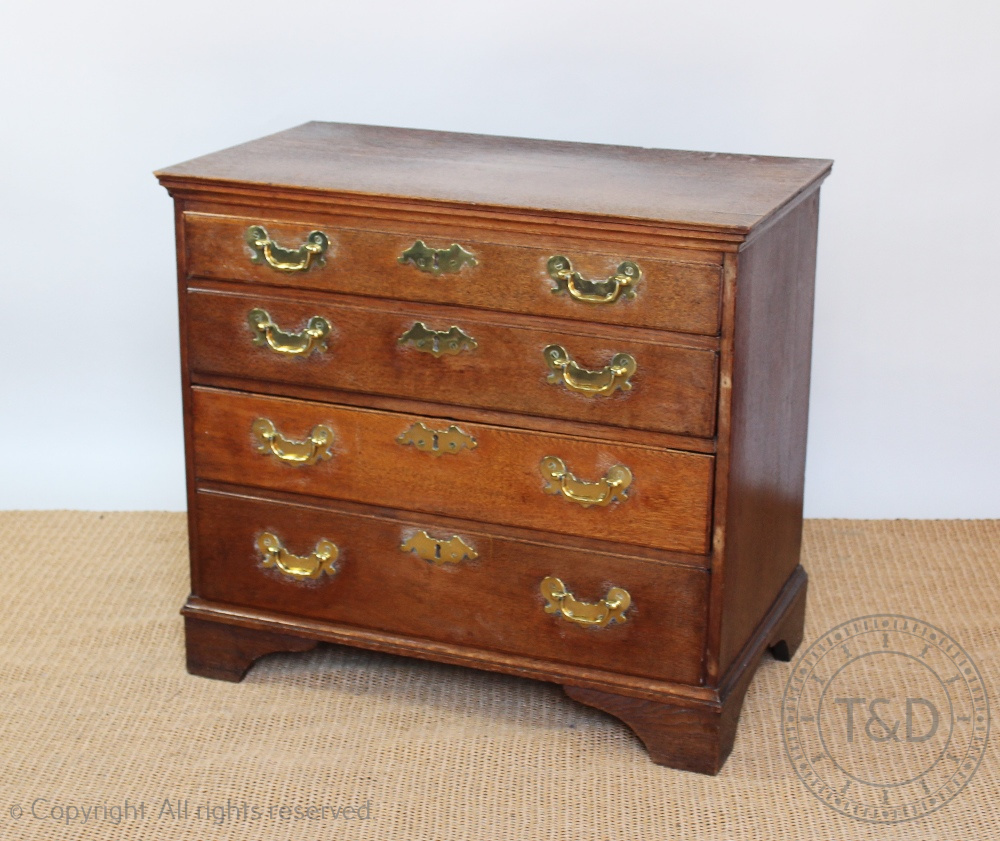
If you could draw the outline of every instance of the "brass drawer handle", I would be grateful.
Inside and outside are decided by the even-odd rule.
[[[301,580],[307,578],[316,579],[325,574],[333,576],[339,571],[335,563],[339,555],[339,549],[333,542],[323,538],[318,541],[313,552],[305,558],[293,554],[283,547],[279,538],[271,532],[265,532],[257,539],[257,547],[264,556],[263,565],[268,568],[275,568],[282,573],[292,578]]]
[[[296,441],[285,437],[277,431],[274,423],[266,418],[257,418],[252,425],[252,432],[260,440],[256,446],[258,451],[265,454],[271,454],[284,463],[299,466],[313,465],[322,460],[332,458],[331,446],[335,437],[331,429],[324,425],[316,425],[304,441]]]
[[[422,530],[413,535],[401,544],[400,550],[404,552],[412,552],[422,559],[430,561],[440,566],[446,563],[458,563],[464,560],[475,560],[479,554],[460,537],[454,534],[450,539],[441,540],[430,537],[426,531]]]
[[[620,624],[626,621],[625,612],[631,604],[631,596],[625,589],[612,586],[605,597],[595,604],[579,601],[568,591],[564,583],[557,577],[547,577],[541,582],[540,590],[547,602],[544,609],[546,613],[554,614],[559,613],[567,620],[579,625],[604,627],[616,619]]]
[[[267,346],[277,353],[289,355],[307,356],[314,351],[323,353],[327,348],[324,340],[331,330],[331,324],[321,316],[312,316],[304,329],[298,332],[287,332],[282,330],[274,323],[266,310],[254,309],[248,313],[248,322],[254,335],[253,344],[262,347]]]
[[[635,297],[634,285],[641,279],[641,271],[635,262],[625,261],[618,266],[615,274],[606,280],[600,281],[589,281],[573,270],[570,260],[566,256],[557,255],[550,258],[547,264],[547,271],[557,285],[551,291],[555,294],[567,293],[576,300],[588,303],[601,304],[615,303],[621,296],[627,299]]]
[[[327,235],[321,231],[315,230],[309,233],[304,244],[295,249],[283,248],[271,239],[263,226],[256,225],[248,228],[245,234],[245,241],[254,253],[250,262],[257,264],[265,262],[274,269],[285,272],[307,271],[311,265],[321,266],[325,265],[324,255],[328,248],[329,242]]]
[[[588,482],[577,479],[567,468],[563,460],[554,456],[545,456],[540,463],[540,470],[547,483],[543,489],[545,493],[555,495],[561,494],[567,499],[577,503],[586,508],[593,506],[605,507],[616,501],[624,502],[628,497],[628,490],[633,478],[631,471],[624,465],[614,465],[607,472],[605,477],[595,482]]]
[[[612,358],[610,364],[597,371],[583,368],[570,358],[566,350],[561,345],[549,345],[543,351],[546,362],[552,371],[547,376],[548,382],[554,384],[564,383],[570,390],[590,396],[607,396],[619,389],[628,390],[632,388],[630,379],[637,369],[637,362],[629,353],[616,353]]]
[[[465,433],[453,424],[444,430],[435,430],[429,427],[422,422],[416,422],[396,438],[397,443],[404,445],[412,445],[420,451],[438,457],[444,454],[458,454],[463,448],[474,449],[478,444],[474,437]]]
[[[416,322],[397,340],[400,345],[408,345],[419,351],[432,354],[435,358],[439,358],[443,355],[456,355],[464,351],[473,351],[478,347],[478,343],[461,329],[453,325],[446,331],[437,331],[427,328],[423,322]]]
[[[478,263],[475,256],[454,242],[448,249],[432,249],[421,240],[417,240],[413,245],[402,253],[397,262],[402,264],[411,263],[419,270],[437,276],[458,273],[466,264],[473,268]]]

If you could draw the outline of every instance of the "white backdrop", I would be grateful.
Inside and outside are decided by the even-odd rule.
[[[95,0],[89,3],[4,3],[0,72],[5,89],[0,119],[0,288],[5,307],[0,375],[4,404],[0,442],[0,508],[183,509],[184,495],[171,203],[151,170],[314,119],[687,149],[835,158],[822,200],[806,504],[808,517],[1000,517],[1000,384],[997,343],[1000,285],[991,251],[1000,183],[1000,5],[992,0],[870,0],[819,4],[793,0],[550,2],[258,2]]]

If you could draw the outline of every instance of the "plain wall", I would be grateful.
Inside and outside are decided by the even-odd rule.
[[[354,2],[115,2],[5,4],[0,69],[5,88],[0,120],[0,286],[5,313],[0,375],[4,405],[0,454],[0,508],[181,509],[185,506],[171,201],[152,176],[152,170],[314,119],[698,150],[835,158],[822,198],[805,514],[816,517],[1000,517],[1000,384],[997,343],[1000,285],[992,258],[1000,130],[1000,6],[994,2],[715,2]]]

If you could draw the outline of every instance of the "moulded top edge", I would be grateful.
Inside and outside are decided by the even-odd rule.
[[[830,160],[722,154],[577,143],[345,124],[313,122],[158,171],[156,175],[166,184],[188,183],[192,188],[241,184],[270,190],[334,194],[372,199],[459,204],[483,210],[516,211],[616,218],[743,235],[830,173]]]

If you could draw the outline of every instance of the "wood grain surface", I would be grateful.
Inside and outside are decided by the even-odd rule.
[[[411,516],[403,521],[375,511],[345,513],[334,505],[300,504],[203,490],[198,497],[204,525],[196,536],[201,564],[195,587],[195,596],[436,641],[490,649],[665,680],[699,683],[709,578],[705,571],[499,537],[473,523],[458,535],[479,554],[475,559],[439,566],[399,547],[420,529],[439,539],[452,538],[454,530],[435,528],[433,519]],[[546,612],[539,585],[546,576],[558,576],[578,599],[597,603],[612,586],[625,587],[633,599],[624,623],[586,628]],[[289,551],[305,556],[325,537],[339,548],[337,575],[299,582],[264,565],[255,541],[264,530],[279,536]]]
[[[654,220],[692,229],[729,230],[745,233],[828,173],[831,161],[682,151],[549,141],[318,122],[313,122],[159,171],[163,184],[200,181],[259,185],[269,188],[409,199],[571,214]]]
[[[726,680],[712,703],[692,704],[674,699],[654,700],[620,695],[593,688],[570,685],[563,687],[567,694],[578,701],[602,710],[624,721],[642,740],[655,763],[711,775],[719,773],[733,747],[744,698],[765,650],[770,649],[776,659],[789,662],[802,642],[806,600],[807,578],[800,566],[785,584],[764,620],[747,642],[739,660],[726,676]]]
[[[819,186],[831,169],[830,161],[601,146],[324,123],[309,124],[161,171],[156,175],[175,199],[194,595],[187,602],[189,662],[196,673],[236,680],[255,657],[320,639],[558,681],[580,700],[619,716],[640,734],[656,762],[715,774],[731,747],[743,693],[766,646],[787,657],[801,638],[805,583],[799,561]],[[614,585],[628,589],[635,602],[625,624],[586,630],[544,612],[538,583],[557,575],[582,602],[596,602]],[[558,344],[584,369],[600,370],[618,353],[630,353],[638,363],[631,390],[593,399],[551,383],[542,350]],[[264,567],[255,542],[264,529],[280,535],[291,552],[306,556],[322,536],[344,549],[337,577],[306,585]],[[643,271],[633,297],[601,305],[557,293],[546,264],[560,254],[588,281],[607,280],[626,259]],[[284,331],[297,332],[315,315],[331,322],[326,352],[291,358],[252,344],[247,315],[263,308]],[[626,499],[585,507],[545,488],[544,457],[557,457],[577,479],[595,484],[617,464],[633,473]],[[251,262],[245,234],[259,224],[278,245],[295,249],[315,229],[330,237],[324,264],[291,273]],[[289,439],[302,441],[320,423],[333,431],[330,458],[305,466],[281,462],[251,431],[262,417]],[[461,564],[438,566],[398,548],[421,527],[438,539],[460,533],[479,554]],[[469,351],[437,358],[397,342],[418,321],[434,332],[459,328],[477,343]],[[477,261],[454,273],[431,274],[398,260],[418,239],[434,250],[461,244]],[[432,455],[398,439],[418,422],[441,433],[454,423],[477,444],[456,454]]]
[[[719,574],[713,584],[713,620],[719,631],[718,658],[720,675],[748,640],[799,563],[801,545],[816,250],[819,198],[817,191],[772,227],[739,256],[733,312],[732,367],[732,398],[726,446],[728,467],[725,514],[725,552],[714,562]]]
[[[400,397],[419,400],[704,437],[715,432],[716,352],[682,346],[621,329],[596,335],[583,326],[537,319],[511,325],[509,317],[453,308],[410,307],[341,297],[280,294],[268,289],[249,295],[243,286],[239,292],[192,288],[186,299],[189,356],[192,372],[229,376]],[[608,365],[617,353],[628,352],[636,360],[637,370],[630,380],[633,388],[604,396],[589,396],[570,390],[563,382],[549,383],[544,348],[560,344],[581,367],[598,370]],[[322,316],[333,326],[324,351],[294,357],[254,344],[247,313],[262,307],[283,330],[300,331],[313,316]],[[397,341],[417,323],[445,333],[454,325],[476,341],[476,347],[437,357]]]
[[[534,246],[484,240],[482,232],[474,236],[433,226],[402,231],[355,229],[326,214],[299,220],[230,216],[187,212],[184,217],[188,269],[191,277],[252,282],[316,289],[391,299],[446,303],[502,311],[544,315],[575,320],[639,326],[712,336],[719,330],[720,267],[716,256],[706,253],[701,260],[667,260],[649,255],[639,247],[611,240],[603,245],[603,252],[554,245],[550,237],[540,237]],[[604,305],[576,300],[566,292],[554,293],[556,285],[546,269],[551,256],[566,256],[585,280],[608,280],[624,260],[635,261],[643,275],[634,286],[635,296]],[[264,226],[270,237],[285,247],[299,247],[311,230],[321,230],[330,238],[325,265],[298,272],[285,272],[249,260],[252,253],[244,241],[245,230],[254,225]],[[430,248],[447,249],[455,242],[474,255],[477,262],[451,274],[434,275],[399,262],[400,255],[420,239]]]
[[[435,429],[447,429],[453,419],[414,416],[302,401],[219,391],[197,387],[193,389],[193,433],[196,475],[200,479],[301,493],[460,518],[591,537],[629,544],[699,554],[706,552],[714,459],[704,455],[456,421],[462,431],[475,438],[477,447],[437,457],[396,440],[417,421]],[[558,456],[581,481],[598,482],[616,463],[629,467],[634,477],[626,500],[585,508],[559,494],[547,494],[539,463],[547,456]],[[308,466],[292,466],[258,450],[250,427],[261,416],[273,421],[281,435],[302,441],[316,424],[326,424],[334,433],[333,458]]]

